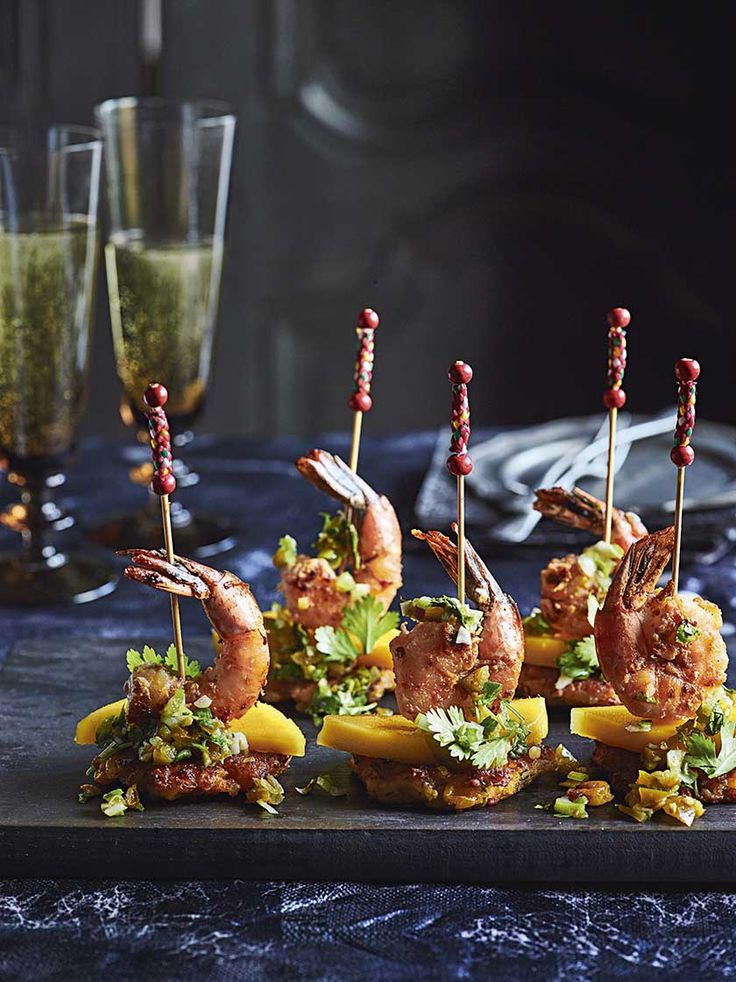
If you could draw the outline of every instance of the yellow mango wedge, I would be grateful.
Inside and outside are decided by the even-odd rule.
[[[634,726],[642,720],[635,716],[622,706],[572,708],[569,728],[573,734],[598,741],[608,746],[639,753],[650,743],[658,743],[667,740],[675,735],[677,727],[684,723],[685,719],[667,723],[653,722],[651,730],[627,730],[626,726]]]
[[[401,715],[387,716],[344,716],[332,715],[326,717],[317,739],[318,745],[358,755],[419,765],[431,765],[438,762],[436,743],[412,722]],[[548,720],[545,700],[541,697],[512,700],[511,705],[524,719],[529,729],[529,743],[533,745],[541,742],[548,733]]]
[[[125,698],[96,709],[77,723],[75,735],[75,743],[81,745],[90,745],[95,743],[98,729],[107,718],[118,715],[126,703]]]
[[[229,730],[244,733],[251,749],[260,752],[270,752],[295,756],[304,756],[306,743],[304,735],[294,721],[283,714],[273,705],[258,702],[240,718],[229,722]]]
[[[371,652],[361,656],[358,659],[358,664],[366,666],[375,666],[383,670],[393,670],[393,661],[389,646],[391,641],[400,634],[399,630],[395,629],[391,629],[383,634],[377,639]]]
[[[557,638],[537,636],[526,636],[524,661],[528,664],[543,667],[556,668],[558,659],[567,649],[568,643]]]
[[[229,730],[241,732],[245,735],[251,749],[258,752],[269,752],[295,756],[304,756],[306,743],[304,736],[295,722],[287,717],[273,706],[263,703],[257,703],[241,717],[230,722]],[[104,720],[113,715],[118,715],[127,700],[123,699],[99,708],[80,721],[76,726],[75,743],[82,745],[90,745],[95,743],[97,731]]]

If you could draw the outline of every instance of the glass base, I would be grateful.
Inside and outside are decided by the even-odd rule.
[[[233,524],[223,519],[201,514],[195,514],[183,509],[176,511],[172,507],[172,521],[175,549],[178,554],[191,558],[205,559],[229,550],[235,545],[237,529]],[[144,509],[135,514],[121,517],[89,530],[89,538],[96,543],[113,550],[134,548],[153,549],[163,548],[163,538],[160,511]]]
[[[119,573],[111,563],[82,555],[55,553],[49,562],[29,562],[21,555],[0,555],[0,605],[16,607],[36,607],[69,603],[80,604],[92,601],[111,593],[118,583]]]

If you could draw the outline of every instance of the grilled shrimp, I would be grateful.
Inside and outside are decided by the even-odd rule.
[[[546,517],[573,528],[589,530],[598,538],[602,538],[605,530],[605,503],[576,486],[570,491],[559,486],[548,489],[536,490],[536,500],[533,505],[534,509]],[[634,543],[647,534],[647,530],[638,515],[614,508],[612,516],[612,541],[625,551]]]
[[[355,582],[369,585],[371,594],[387,609],[401,585],[402,563],[401,530],[393,507],[386,497],[378,494],[339,458],[323,450],[315,450],[296,461],[297,470],[312,484],[350,509],[357,520],[360,567],[353,572]],[[299,556],[294,564],[284,569],[279,587],[294,618],[306,628],[324,625],[338,626],[348,597],[337,590],[335,572],[326,560]]]
[[[659,720],[670,720],[693,717],[709,692],[725,683],[728,658],[725,644],[719,632],[722,625],[721,612],[717,606],[701,598],[676,594],[671,580],[663,589],[657,590],[656,584],[670,558],[674,541],[674,530],[670,527],[640,540],[631,547],[614,578],[602,609],[597,614],[594,631],[597,651],[602,671],[627,709],[638,716]]]
[[[588,617],[587,602],[591,592],[601,602],[605,595],[605,586],[593,579],[578,555],[569,554],[552,560],[540,573],[540,608],[544,617],[560,638],[575,640],[591,635],[592,630]],[[590,530],[595,536],[602,537],[605,523],[605,504],[577,487],[569,491],[560,487],[538,490],[534,508],[544,515],[571,527]],[[647,530],[637,515],[614,509],[612,517],[612,542],[625,552],[634,543],[647,534]]]
[[[457,643],[457,625],[449,622],[422,621],[409,630],[403,625],[400,635],[390,643],[396,680],[396,697],[400,712],[410,720],[431,708],[457,706],[473,710],[475,703],[474,689],[466,684],[467,676],[486,665],[490,681],[501,683],[503,697],[511,696],[515,690],[524,654],[523,628],[516,604],[501,589],[471,545],[466,541],[466,565],[469,594],[484,613],[480,635],[470,635],[468,643]],[[437,531],[422,532],[413,530],[415,537],[424,539],[453,579],[457,578],[456,550],[449,538]]]
[[[478,649],[478,667],[487,665],[490,679],[502,685],[501,697],[510,698],[516,690],[524,655],[524,634],[520,615],[515,601],[502,590],[471,544],[466,539],[465,547],[466,583],[469,596],[484,613]],[[458,578],[457,557],[457,548],[446,535],[438,531],[411,530],[414,537],[425,541],[455,584]],[[457,534],[457,525],[453,522],[452,529]]]
[[[174,563],[168,562],[163,551],[127,550],[121,554],[129,556],[132,564],[125,569],[125,575],[130,579],[169,593],[199,599],[210,622],[222,641],[213,666],[209,668],[193,683],[187,683],[188,702],[202,695],[210,697],[212,713],[225,722],[242,715],[255,704],[265,683],[270,661],[268,643],[262,615],[249,586],[232,573],[217,570],[191,560],[176,556]],[[136,685],[136,670],[129,686],[129,701],[136,692],[139,699],[150,686]]]

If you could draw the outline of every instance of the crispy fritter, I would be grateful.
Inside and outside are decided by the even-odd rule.
[[[123,750],[103,761],[96,757],[93,763],[95,784],[101,788],[137,785],[140,792],[145,796],[171,801],[181,799],[194,799],[225,794],[233,797],[252,788],[256,778],[278,775],[288,768],[291,758],[287,755],[253,752],[237,754],[226,758],[220,763],[207,766],[188,762],[166,765],[141,762],[133,750]]]
[[[591,762],[604,771],[614,792],[621,797],[627,793],[630,785],[636,781],[641,764],[640,754],[612,747],[596,742]],[[687,789],[689,794],[707,804],[715,804],[736,803],[736,769],[720,777],[708,778],[701,771],[697,771],[698,777],[696,789]]]
[[[534,761],[527,756],[510,759],[504,768],[488,770],[471,769],[456,771],[441,765],[421,766],[360,756],[351,757],[351,766],[371,797],[383,804],[399,807],[425,806],[435,810],[457,811],[494,805],[501,800],[513,795],[541,775],[556,770],[554,751],[548,747],[540,747],[540,757]]]
[[[558,669],[526,664],[522,666],[517,690],[518,695],[526,697],[543,696],[549,705],[581,707],[618,705],[619,701],[612,686],[602,678],[598,677],[574,680],[561,690],[557,690],[555,686],[559,673]]]

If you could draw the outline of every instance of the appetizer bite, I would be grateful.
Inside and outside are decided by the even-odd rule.
[[[538,491],[534,509],[566,525],[592,531],[601,540],[578,555],[570,554],[552,560],[541,574],[540,607],[524,620],[527,640],[525,662],[521,673],[520,692],[527,695],[542,695],[551,703],[579,706],[609,705],[618,702],[614,689],[601,675],[592,635],[593,621],[610,585],[611,577],[629,546],[648,532],[637,516],[614,509],[613,502],[617,413],[627,400],[622,386],[627,360],[626,331],[631,319],[627,309],[616,307],[608,313],[608,376],[603,401],[608,411],[609,430],[606,493],[606,501],[602,502],[578,488],[569,491],[560,487]]]
[[[519,684],[520,695],[543,695],[549,703],[576,706],[612,705],[618,702],[614,689],[601,675],[593,637],[593,624],[597,613],[605,599],[612,577],[629,547],[648,532],[635,513],[612,509],[611,540],[607,543],[602,539],[578,553],[552,559],[540,574],[540,605],[524,618],[525,654]],[[556,487],[538,491],[534,507],[544,515],[571,527],[589,530],[595,535],[603,536],[605,521],[605,504],[576,486],[570,491]]]
[[[336,514],[324,515],[323,527],[314,544],[315,555],[299,554],[296,541],[289,535],[282,537],[273,562],[281,572],[279,587],[285,603],[275,604],[266,616],[273,662],[265,693],[269,702],[293,699],[299,709],[318,719],[329,713],[357,713],[370,711],[388,688],[393,688],[393,673],[388,643],[396,633],[398,614],[387,611],[401,584],[402,560],[401,530],[394,509],[386,497],[377,493],[339,458],[320,449],[296,461],[296,467],[308,481],[344,505]]]
[[[689,444],[694,425],[695,384],[700,366],[688,358],[675,365],[680,389],[676,443],[671,455],[678,470],[675,527],[647,536],[632,546],[615,576],[595,623],[595,642],[601,667],[623,705],[616,707],[572,710],[571,731],[596,741],[592,762],[608,776],[614,790],[626,797],[618,809],[639,821],[646,821],[658,810],[688,825],[703,812],[703,803],[736,802],[736,695],[724,687],[729,657],[721,634],[722,614],[717,606],[698,596],[678,592],[680,537],[685,469],[695,457]],[[673,577],[662,589],[656,584],[673,555]]]
[[[81,786],[80,801],[102,795],[101,810],[109,817],[117,817],[129,809],[143,810],[141,798],[172,800],[241,794],[270,812],[283,799],[283,790],[275,777],[288,768],[292,755],[303,756],[306,742],[297,726],[272,707],[257,702],[269,669],[269,649],[262,615],[248,585],[232,574],[174,555],[169,497],[176,487],[168,422],[163,408],[169,396],[164,386],[153,382],[145,392],[154,469],[151,489],[161,499],[164,551],[131,550],[121,553],[132,559],[124,574],[130,579],[170,594],[174,643],[163,657],[147,646],[142,653],[129,649],[126,664],[131,674],[125,686],[127,697],[94,711],[77,724],[75,742],[84,745],[97,744],[99,750],[86,774],[91,782]],[[178,603],[179,595],[198,599],[221,642],[213,666],[204,671],[184,654]]]
[[[82,799],[103,795],[102,809],[107,815],[117,815],[149,798],[169,801],[244,793],[247,800],[271,808],[283,799],[283,790],[276,778],[288,768],[292,756],[304,756],[306,742],[299,728],[276,709],[258,701],[269,667],[269,652],[263,617],[248,586],[232,573],[222,572],[180,556],[170,563],[162,551],[134,550],[124,553],[132,559],[124,574],[130,579],[174,595],[197,598],[222,641],[213,666],[202,671],[198,663],[185,658],[185,678],[179,678],[174,645],[163,658],[146,646],[142,653],[128,650],[127,663],[130,675],[125,685],[126,697],[93,712],[77,725],[75,743],[86,745],[97,744],[98,750],[86,775],[91,779],[81,790]]]
[[[351,767],[372,798],[388,806],[425,806],[436,810],[459,811],[491,805],[515,793],[541,774],[556,769],[556,753],[540,744],[548,732],[544,699],[508,700],[516,687],[523,654],[523,633],[520,616],[513,600],[505,595],[464,535],[463,478],[473,467],[466,450],[470,426],[466,386],[473,373],[465,363],[455,363],[448,374],[453,385],[452,442],[448,467],[458,480],[457,546],[439,531],[413,533],[427,542],[458,585],[458,597],[420,597],[401,604],[402,613],[416,623],[410,631],[405,624],[390,644],[396,681],[396,699],[401,715],[349,718],[327,716],[317,743],[352,753]],[[465,603],[465,578],[478,609]]]
[[[349,465],[323,450],[315,450],[295,463],[301,474],[315,486],[342,503],[343,508],[334,515],[323,514],[324,525],[314,544],[315,555],[299,554],[296,541],[288,534],[281,539],[273,563],[282,571],[279,586],[285,604],[275,604],[267,619],[274,664],[268,680],[267,697],[272,703],[292,698],[299,710],[310,714],[317,725],[326,713],[356,714],[370,711],[393,682],[388,644],[398,624],[398,616],[387,611],[401,584],[402,561],[401,532],[392,504],[357,475],[363,416],[372,409],[371,388],[378,314],[368,307],[360,313],[356,327],[357,349],[354,373],[354,390],[347,403],[354,417]]]

